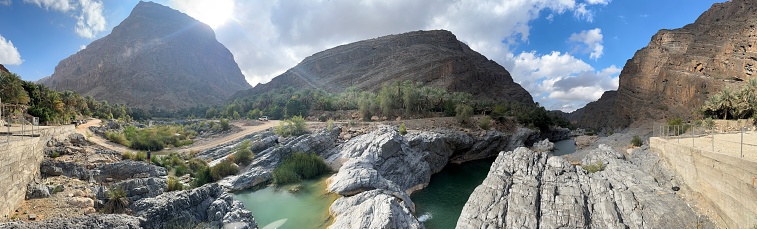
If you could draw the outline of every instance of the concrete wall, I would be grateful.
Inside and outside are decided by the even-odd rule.
[[[47,142],[53,138],[60,139],[65,139],[70,134],[74,133],[74,125],[67,125],[42,129],[40,137],[26,137],[16,141],[11,141],[10,143],[0,142],[0,201],[0,220],[7,220],[25,197],[27,184],[39,175],[40,164],[44,157],[44,148]]]
[[[650,138],[650,148],[658,154],[681,179],[686,188],[698,195],[705,205],[711,206],[715,212],[729,228],[752,228],[757,225],[757,188],[755,183],[757,178],[757,162],[750,161],[739,158],[693,148],[660,138]]]

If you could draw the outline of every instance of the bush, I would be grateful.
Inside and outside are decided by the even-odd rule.
[[[207,168],[208,166],[207,162],[204,161],[204,160],[197,158],[191,158],[193,159],[189,160],[188,165],[189,169],[193,171],[198,171],[204,168]]]
[[[602,161],[597,161],[596,163],[587,165],[582,165],[581,167],[589,173],[593,173],[604,170],[606,166]]]
[[[175,177],[173,176],[169,176],[167,180],[167,190],[168,192],[173,191],[179,191],[184,189],[184,185]]]
[[[153,156],[152,156],[150,160],[151,160],[152,164],[159,166],[162,166],[163,168],[163,166],[160,159],[157,158],[159,157]]]
[[[134,160],[135,158],[135,157],[131,152],[127,151],[126,151],[121,154],[122,161],[123,160]]]
[[[278,168],[274,169],[273,174],[274,183],[281,185],[289,183],[299,182],[304,179],[310,179],[320,175],[331,171],[330,167],[317,155],[310,153],[295,153],[286,158]]]
[[[147,153],[143,151],[139,151],[141,152],[137,152],[135,158],[136,161],[147,161]]]
[[[484,130],[489,130],[491,127],[491,118],[487,116],[486,116],[482,119],[481,120],[479,124],[479,127]]]
[[[126,197],[126,192],[119,187],[112,187],[107,191],[108,201],[103,207],[102,211],[107,214],[122,214],[127,212],[129,203]]]
[[[643,141],[641,139],[638,135],[635,135],[631,141],[631,144],[636,147],[641,147],[639,146],[643,145]]]
[[[327,130],[329,130],[329,131],[333,129],[334,127],[334,120],[332,119],[328,119],[327,124]]]
[[[474,111],[472,106],[465,104],[459,104],[455,109],[456,116],[455,114],[455,116],[460,123],[469,123]]]
[[[241,166],[245,166],[249,164],[251,162],[254,155],[253,154],[249,147],[247,148],[241,149],[237,151],[234,155],[234,162],[239,165]]]
[[[126,137],[123,133],[109,132],[106,132],[106,139],[107,139],[112,142],[128,147],[130,147],[131,146],[131,142],[129,140],[128,141]]]
[[[221,179],[227,176],[237,174],[239,170],[237,166],[229,160],[228,159],[222,161],[218,164],[210,168],[210,174],[214,181],[220,180]]]
[[[175,176],[182,176],[186,174],[191,174],[191,172],[189,168],[186,165],[182,164],[175,167],[174,168],[174,172]]]
[[[230,121],[226,119],[222,119],[220,120],[221,130],[224,131],[229,130],[231,127],[229,122]]]
[[[294,136],[298,136],[304,134],[307,130],[306,122],[302,116],[295,116],[291,118],[284,120],[279,126],[275,128],[274,133],[281,136],[285,137]]]
[[[203,185],[208,183],[213,182],[213,178],[211,174],[210,170],[207,166],[198,170],[193,174],[194,179],[191,184],[195,187],[199,187]]]
[[[404,136],[406,133],[407,135],[407,130],[404,122],[402,123],[401,124],[399,128],[399,133]]]

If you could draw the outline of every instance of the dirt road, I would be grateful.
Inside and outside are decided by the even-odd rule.
[[[200,143],[185,147],[159,151],[154,153],[157,155],[162,153],[166,154],[170,152],[181,152],[200,151],[204,150],[239,139],[247,135],[274,127],[278,125],[279,121],[275,120],[271,120],[261,125],[253,126],[245,126],[235,123],[232,124],[241,128],[243,130],[232,134]],[[118,152],[135,151],[126,147],[109,141],[99,136],[95,135],[89,131],[89,127],[99,125],[102,121],[98,119],[93,119],[84,124],[78,126],[76,132],[88,137],[89,141],[93,143]],[[86,134],[90,132],[90,136]]]

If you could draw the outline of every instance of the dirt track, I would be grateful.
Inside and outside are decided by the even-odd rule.
[[[278,125],[279,121],[275,120],[271,120],[261,125],[253,126],[244,126],[233,122],[232,124],[239,127],[243,130],[229,135],[214,139],[211,139],[200,144],[195,144],[185,147],[159,151],[153,153],[158,154],[172,152],[181,152],[200,151],[204,150],[239,139],[247,135],[274,127]],[[87,133],[90,133],[88,140],[93,143],[118,152],[136,151],[109,141],[99,136],[93,134],[89,131],[89,127],[99,125],[102,121],[98,119],[93,119],[84,124],[78,126],[76,132],[88,137]]]

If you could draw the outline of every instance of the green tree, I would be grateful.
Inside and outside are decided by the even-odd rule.
[[[457,120],[461,123],[469,123],[472,116],[474,112],[474,110],[472,106],[465,104],[461,104],[457,106],[455,110]]]
[[[23,82],[17,74],[11,73],[0,72],[0,97],[3,103],[15,104],[22,105],[26,105],[30,102],[30,98],[27,92],[23,86]]]

